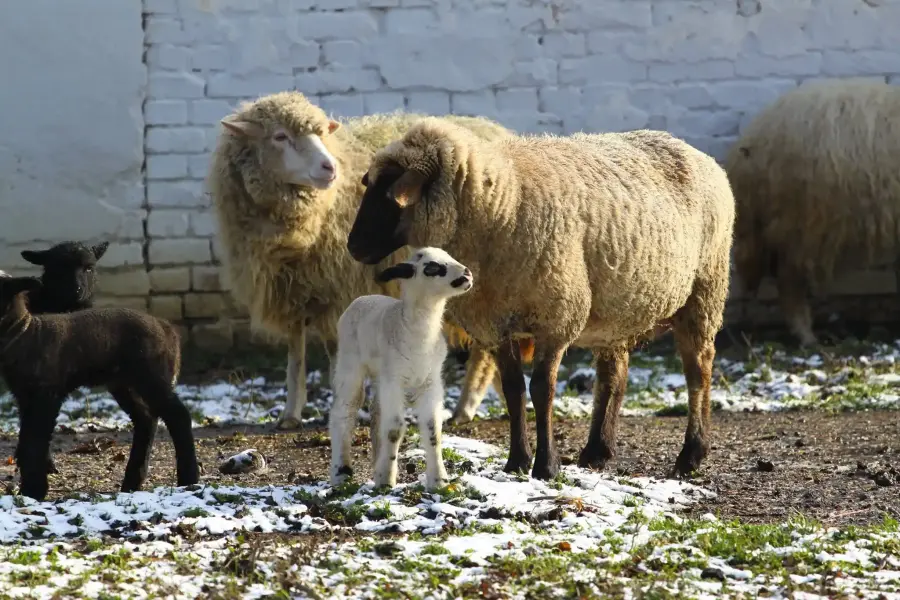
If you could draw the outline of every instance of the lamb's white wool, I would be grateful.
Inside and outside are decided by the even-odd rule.
[[[395,486],[397,481],[397,454],[405,429],[404,409],[406,400],[415,404],[422,444],[426,457],[426,488],[433,489],[444,485],[447,477],[440,450],[441,420],[440,414],[443,400],[442,366],[447,354],[447,344],[441,329],[446,300],[469,291],[473,285],[471,272],[442,249],[426,247],[414,251],[409,260],[384,270],[377,276],[382,282],[400,279],[401,299],[381,295],[365,295],[354,300],[342,314],[338,323],[338,346],[334,377],[334,400],[329,423],[332,448],[331,483],[336,486],[353,474],[350,465],[352,432],[363,397],[363,384],[366,377],[376,378],[376,406],[373,412],[373,442],[375,462],[374,479],[376,486]]]

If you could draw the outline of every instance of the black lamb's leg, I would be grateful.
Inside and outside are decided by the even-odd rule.
[[[161,399],[159,410],[159,415],[165,424],[170,434],[175,449],[176,459],[177,482],[178,486],[186,486],[195,484],[199,482],[199,467],[197,461],[190,413],[174,390],[169,390]]]
[[[158,418],[150,412],[142,399],[126,386],[112,387],[109,390],[120,406],[131,418],[134,426],[132,444],[129,459],[126,465],[121,488],[122,492],[132,492],[140,490],[148,474],[151,451],[158,424]]]
[[[62,399],[34,396],[20,401],[20,429],[18,451],[20,461],[21,491],[22,495],[41,501],[45,499],[49,488],[47,466],[50,454],[50,444]]]

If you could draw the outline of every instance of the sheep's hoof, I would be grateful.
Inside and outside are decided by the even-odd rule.
[[[579,456],[578,463],[578,467],[597,470],[603,470],[608,462],[615,458],[615,452],[610,449],[607,445],[602,443],[595,445],[586,445],[582,450]]]
[[[536,479],[545,480],[550,480],[554,478],[558,475],[560,467],[560,462],[558,456],[555,451],[544,456],[538,455],[535,460],[532,472],[532,477]]]
[[[709,449],[709,443],[704,439],[698,436],[693,436],[687,439],[682,450],[677,458],[675,463],[674,474],[680,477],[688,477],[694,472],[698,470],[703,460],[707,456]]]
[[[455,412],[448,421],[449,424],[454,425],[461,425],[469,423],[473,420],[473,416],[469,415],[464,412]]]
[[[503,470],[508,473],[521,472],[527,474],[532,464],[532,456],[527,452],[521,450],[517,451],[511,451],[506,465]]]
[[[296,417],[290,416],[283,414],[276,420],[273,426],[274,429],[279,430],[296,430],[302,428],[302,421]]]

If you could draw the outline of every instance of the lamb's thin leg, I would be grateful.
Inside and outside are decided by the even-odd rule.
[[[780,304],[790,331],[797,337],[802,346],[809,346],[817,344],[818,340],[813,331],[813,321],[808,296],[808,287],[804,277],[794,269],[785,266],[782,261],[779,265],[777,276],[777,286]]]
[[[151,451],[158,424],[158,418],[150,413],[146,405],[136,394],[126,387],[112,387],[108,390],[121,407],[130,417],[134,425],[132,445],[120,491],[127,492],[132,492],[140,490],[148,474]]]
[[[556,451],[552,428],[552,412],[558,369],[561,360],[566,346],[541,347],[542,351],[536,354],[530,385],[530,392],[535,411],[536,422],[537,444],[532,476],[538,479],[551,479],[556,476],[559,470],[559,458]]]
[[[184,486],[192,485],[199,482],[199,467],[197,461],[190,413],[177,394],[173,389],[151,390],[137,390],[140,396],[146,399],[151,397],[158,398],[158,405],[151,407],[151,412],[155,411],[165,424],[172,439],[176,457],[177,486]],[[155,390],[155,394],[147,393]]]
[[[699,468],[703,460],[708,454],[710,446],[709,436],[711,427],[710,400],[711,382],[715,348],[713,339],[697,334],[696,322],[692,316],[681,316],[675,318],[675,335],[677,347],[682,361],[688,389],[688,402],[689,406],[688,423],[683,447],[674,465],[678,474],[686,475]]]
[[[444,392],[439,372],[430,386],[425,390],[417,400],[417,417],[422,447],[425,453],[426,463],[426,488],[432,490],[442,487],[446,484],[447,474],[442,457],[441,442],[441,415]]]
[[[336,363],[334,386],[334,400],[329,416],[329,430],[332,453],[330,471],[331,485],[336,486],[353,476],[351,452],[353,433],[357,419],[357,413],[363,401],[363,391],[364,375],[361,368],[346,364],[339,354]]]
[[[587,442],[580,454],[578,463],[580,467],[600,469],[604,468],[607,462],[616,457],[617,447],[616,440],[618,419],[627,385],[629,353],[623,349],[596,352],[594,363],[596,374],[593,391],[594,404],[590,432]]]
[[[39,501],[45,500],[48,490],[48,478],[47,465],[50,454],[50,443],[62,400],[44,396],[31,396],[22,400],[19,404],[20,412],[19,456],[20,460],[21,494]]]
[[[519,344],[515,340],[507,339],[502,341],[497,350],[497,361],[501,376],[503,393],[506,399],[510,423],[510,442],[509,457],[504,470],[509,473],[519,471],[527,473],[532,463],[532,456],[528,441],[526,429],[526,396],[524,374],[522,369]]]
[[[460,424],[470,422],[473,418],[484,397],[488,386],[495,377],[496,370],[496,362],[492,353],[480,345],[476,343],[471,346],[469,358],[466,364],[466,374],[463,384],[463,388],[457,405],[451,418],[452,423]]]
[[[287,430],[300,428],[302,424],[302,412],[308,402],[306,380],[306,327],[302,325],[289,342],[288,359],[286,370],[287,386],[287,395],[285,407],[275,424],[275,429]]]
[[[375,458],[374,480],[376,487],[386,486],[395,487],[397,480],[397,461],[399,448],[406,429],[406,424],[404,416],[405,400],[402,388],[381,378],[376,386],[378,396],[376,400],[379,406],[378,433],[379,442],[375,449]]]

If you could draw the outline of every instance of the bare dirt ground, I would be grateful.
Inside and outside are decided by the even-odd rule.
[[[696,516],[710,511],[724,520],[738,518],[749,523],[774,523],[799,513],[828,525],[866,524],[880,521],[886,511],[900,518],[900,420],[895,410],[831,414],[817,411],[783,413],[714,413],[713,450],[695,482],[716,492],[718,497],[699,503],[690,510]],[[265,426],[196,429],[198,453],[204,471],[203,482],[248,486],[279,485],[326,480],[330,451],[325,424],[295,432],[275,433]],[[130,446],[130,432],[88,434],[57,433],[52,444],[59,473],[50,477],[50,500],[74,492],[117,492]],[[620,422],[619,459],[606,468],[627,476],[666,477],[682,441],[686,420],[680,417],[623,417]],[[169,436],[162,430],[153,448],[151,474],[144,489],[174,484],[174,458]],[[564,462],[575,460],[587,435],[588,419],[557,420],[555,426],[557,445]],[[480,439],[505,448],[509,441],[507,420],[477,422],[445,429],[446,434]],[[243,475],[222,475],[217,468],[230,455],[254,447],[264,454],[269,464],[266,472]],[[354,446],[354,463],[360,478],[370,477],[368,429],[359,426]],[[0,466],[0,476],[7,486],[15,484],[14,465]],[[0,452],[9,457],[14,450],[15,436],[0,438]],[[418,474],[401,466],[401,481],[413,481]]]

